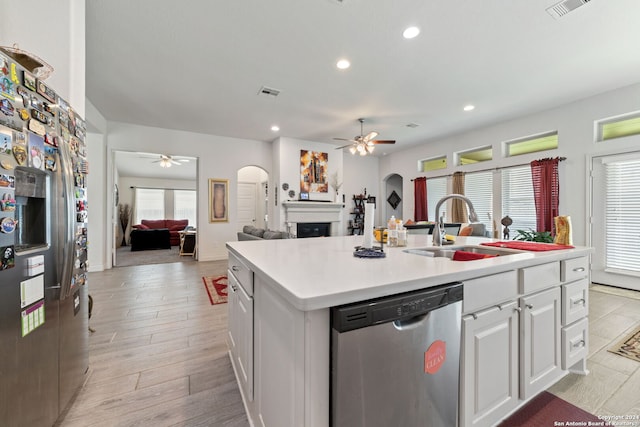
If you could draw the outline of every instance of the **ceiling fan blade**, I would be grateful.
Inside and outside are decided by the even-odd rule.
[[[362,137],[361,138],[363,142],[367,142],[373,139],[374,138],[378,135],[378,132],[372,131],[366,135]]]
[[[336,149],[342,149],[355,145],[353,144],[347,144],[349,145],[339,146],[341,147],[336,147]]]
[[[354,143],[358,141],[352,140],[354,139],[342,138],[333,138],[334,140],[345,141],[349,141]]]
[[[395,144],[396,141],[394,140],[372,140],[374,141],[369,141],[375,144]]]
[[[181,165],[183,164],[179,162],[172,159],[169,159],[169,162],[175,165]]]

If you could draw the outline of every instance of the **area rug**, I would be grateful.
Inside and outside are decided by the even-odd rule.
[[[227,278],[226,274],[221,276],[208,276],[202,277],[209,299],[212,305],[226,303],[227,301]]]
[[[548,392],[544,391],[498,425],[501,427],[549,427],[563,425],[563,426],[574,425],[578,426],[587,425],[589,421],[596,422],[603,422],[599,418],[592,414],[583,410]]]
[[[629,334],[612,347],[608,349],[609,352],[640,362],[640,326],[637,326],[633,332]]]

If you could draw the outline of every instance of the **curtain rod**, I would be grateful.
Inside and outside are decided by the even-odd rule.
[[[174,188],[154,187],[142,187],[130,186],[130,189],[152,189],[169,190],[173,190],[196,191],[196,189],[182,188]]]
[[[494,171],[518,167],[530,165],[531,163],[532,162],[526,163],[500,167],[496,167],[471,171],[467,173],[470,173],[490,171]],[[455,172],[454,173],[430,177],[429,179],[453,176]],[[558,161],[562,161],[566,160],[566,157],[556,157]],[[553,159],[554,158],[543,158],[536,161]],[[415,181],[412,178],[411,181]],[[460,170],[456,172],[461,172]]]

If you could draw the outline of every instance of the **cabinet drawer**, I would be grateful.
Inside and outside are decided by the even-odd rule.
[[[236,255],[229,251],[228,264],[228,268],[231,273],[235,276],[241,286],[242,286],[249,296],[253,296],[253,273]]]
[[[588,277],[588,257],[580,257],[561,261],[561,278],[562,282],[569,282],[580,279]]]
[[[558,285],[560,282],[560,265],[558,261],[525,268],[519,269],[520,277],[520,292],[526,294]]]
[[[516,299],[518,295],[517,274],[515,270],[506,272],[464,281],[463,286],[464,297],[463,302],[463,313],[469,313],[487,307],[497,305],[506,301]]]
[[[566,285],[562,285],[562,323],[564,327],[588,315],[588,281],[584,279]]]
[[[567,327],[562,328],[562,369],[566,370],[583,358],[587,357],[588,347],[588,318],[583,318],[583,319]]]

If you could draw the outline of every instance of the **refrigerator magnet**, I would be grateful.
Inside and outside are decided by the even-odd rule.
[[[12,150],[13,152],[14,157],[19,165],[21,166],[26,164],[27,158],[27,153],[25,147],[19,146],[13,146]]]
[[[0,111],[7,116],[13,116],[14,114],[15,109],[9,100],[2,98],[4,99],[0,99]]]
[[[41,95],[46,99],[52,103],[56,103],[55,102],[56,95],[54,90],[50,88],[43,82],[39,80],[37,82],[37,92]]]
[[[14,232],[18,222],[13,218],[11,217],[5,217],[0,220],[0,231],[3,233],[9,234]]]
[[[8,193],[5,192],[2,197],[0,201],[0,210],[3,211],[8,212],[15,211],[16,207],[16,202],[12,194]]]
[[[23,78],[24,86],[31,90],[32,91],[36,91],[36,79],[34,75],[24,70],[23,74]]]
[[[12,170],[13,169],[13,165],[7,161],[3,160],[4,161],[0,161],[0,166],[4,169],[8,170]]]
[[[14,246],[8,246],[0,248],[0,270],[4,270],[15,267],[14,252]]]
[[[0,174],[0,187],[11,188],[15,188],[15,177],[12,175]]]

